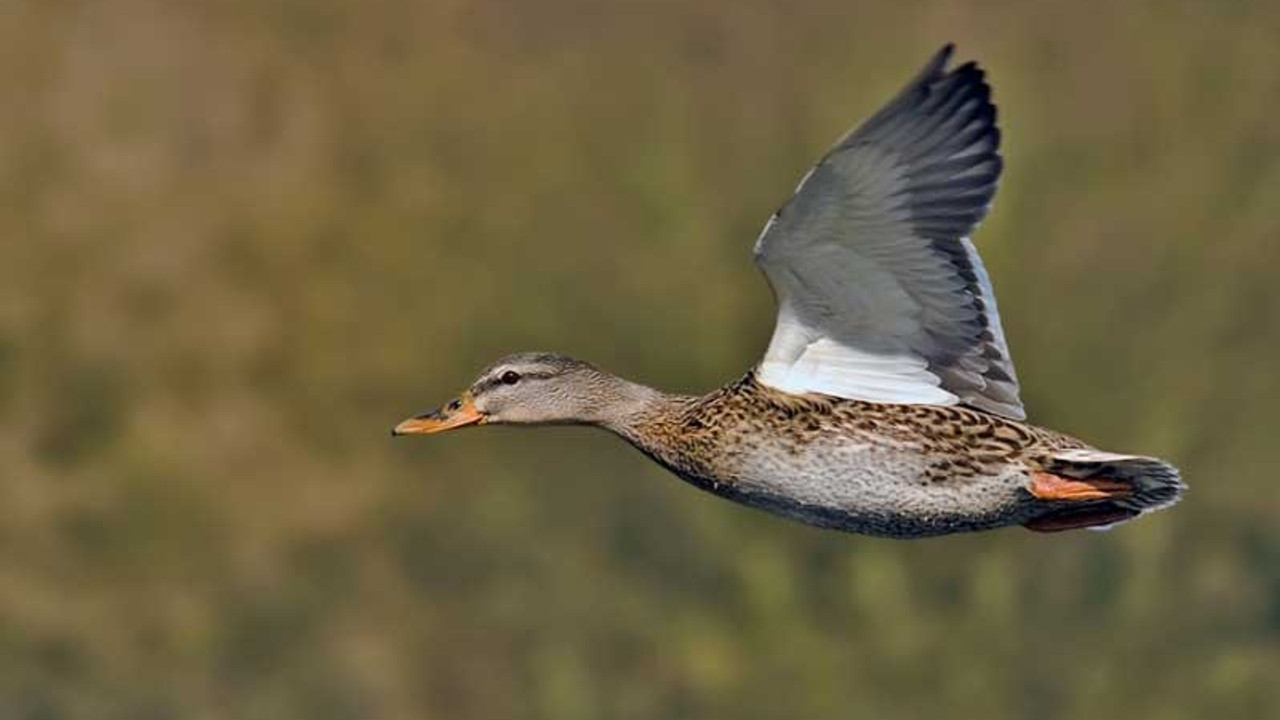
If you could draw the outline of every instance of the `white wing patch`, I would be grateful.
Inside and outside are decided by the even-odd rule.
[[[795,360],[790,362],[767,358],[759,365],[759,377],[762,382],[784,392],[799,394],[812,392],[847,397],[851,385],[855,386],[858,399],[874,402],[936,404],[944,405],[958,403],[958,398],[940,387],[940,380],[928,371],[926,363],[911,354],[881,354],[865,353],[838,344],[826,338],[819,338],[805,345]]]

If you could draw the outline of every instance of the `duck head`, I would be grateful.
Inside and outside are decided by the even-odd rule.
[[[407,419],[392,429],[392,435],[433,434],[466,426],[492,424],[605,424],[634,393],[628,392],[634,385],[602,371],[587,363],[552,353],[530,352],[507,356],[489,366],[460,396],[434,411]]]

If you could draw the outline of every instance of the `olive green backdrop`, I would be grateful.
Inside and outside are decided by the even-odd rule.
[[[0,5],[0,717],[43,719],[556,719],[1258,718],[1280,716],[1280,372],[1280,8],[1270,2],[664,2],[11,0]],[[1183,505],[1113,532],[1039,536],[1019,530],[897,543],[812,530],[692,491],[614,439],[585,429],[490,429],[391,441],[390,425],[456,394],[488,360],[517,349],[558,349],[669,390],[702,391],[738,376],[761,354],[772,325],[772,297],[749,260],[756,232],[827,144],[876,107],[948,39],[989,68],[1001,110],[1008,170],[992,215],[979,233],[1033,419],[1109,448],[1166,456],[1182,466],[1192,489]]]

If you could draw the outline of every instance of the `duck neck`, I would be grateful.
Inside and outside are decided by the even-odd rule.
[[[610,375],[608,379],[608,390],[601,402],[594,408],[589,417],[590,422],[620,436],[633,444],[642,445],[647,429],[675,412],[685,398],[681,396],[669,394],[641,384]]]

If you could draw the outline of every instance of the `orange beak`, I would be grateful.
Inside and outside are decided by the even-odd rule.
[[[487,421],[487,416],[476,409],[470,393],[464,393],[460,398],[433,412],[408,419],[398,424],[392,431],[392,436],[420,434],[425,435],[434,434],[470,425],[481,425]]]

